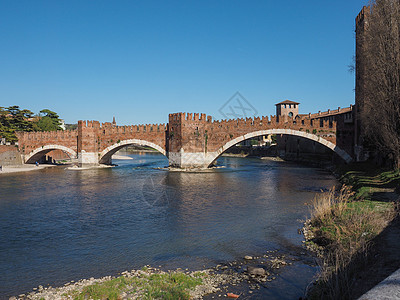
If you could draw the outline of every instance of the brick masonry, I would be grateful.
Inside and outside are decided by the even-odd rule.
[[[168,157],[170,166],[183,168],[188,167],[208,167],[227,149],[237,143],[249,138],[271,134],[299,136],[319,143],[331,149],[346,161],[351,161],[352,134],[353,129],[340,114],[336,114],[334,119],[331,114],[322,114],[320,118],[300,115],[295,118],[281,117],[279,121],[276,116],[228,120],[213,121],[211,116],[195,113],[175,113],[169,115],[169,123],[125,126],[117,126],[111,123],[101,123],[97,121],[78,121],[78,130],[49,132],[18,132],[19,148],[25,163],[32,163],[39,157],[56,149],[61,150],[78,159],[80,164],[110,164],[112,155],[121,148],[131,144],[135,144],[152,147]]]

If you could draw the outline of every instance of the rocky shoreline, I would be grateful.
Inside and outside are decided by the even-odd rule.
[[[145,278],[155,274],[163,274],[182,273],[191,277],[198,277],[201,273],[202,283],[189,291],[191,299],[203,299],[203,296],[207,295],[207,299],[238,296],[241,298],[245,297],[250,297],[259,290],[264,288],[268,288],[268,284],[276,279],[279,275],[279,271],[287,266],[291,265],[296,259],[279,253],[276,250],[272,251],[267,251],[264,255],[251,257],[247,255],[243,258],[238,260],[216,265],[215,267],[197,271],[189,271],[188,269],[166,270],[146,266],[139,270],[134,270],[121,272],[118,276],[107,276],[99,278],[82,279],[78,281],[71,281],[59,287],[45,287],[40,285],[31,292],[9,298],[9,300],[70,299],[75,299],[74,295],[79,294],[83,289],[96,284],[100,284],[122,276],[128,279],[136,279]],[[144,295],[144,291],[133,286],[126,291],[122,292],[118,299],[141,299]]]
[[[101,284],[116,278],[112,276],[106,276],[98,279],[93,278],[80,280],[76,282],[72,281],[67,283],[60,287],[44,287],[40,285],[38,288],[34,288],[32,292],[9,298],[9,300],[26,299],[36,300],[43,299],[75,299],[74,295],[80,293],[86,287],[96,284]],[[219,285],[223,284],[229,279],[227,275],[215,274],[212,269],[208,269],[200,272],[204,275],[202,284],[198,286],[190,292],[191,299],[201,299],[203,295],[217,291]],[[148,267],[144,267],[143,269],[139,270],[124,271],[120,275],[128,279],[135,278],[145,278],[154,274],[168,274],[169,272],[160,271],[160,269]],[[117,299],[140,299],[144,296],[143,289],[136,290],[134,286],[121,294]],[[193,272],[178,270],[175,272],[182,272],[191,277],[195,277],[197,272]]]

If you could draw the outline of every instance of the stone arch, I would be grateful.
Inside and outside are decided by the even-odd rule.
[[[72,149],[64,146],[53,144],[49,145],[46,145],[36,149],[24,156],[24,159],[25,163],[34,163],[40,159],[43,156],[49,152],[53,150],[61,150],[65,152],[72,158],[77,158],[77,152]]]
[[[212,165],[214,161],[228,149],[236,144],[248,139],[255,137],[272,134],[281,134],[297,136],[301,137],[306,138],[319,143],[329,148],[336,153],[347,163],[351,162],[352,158],[347,152],[343,150],[333,143],[317,135],[301,131],[289,129],[270,129],[268,130],[262,130],[249,133],[238,137],[228,142],[217,150],[216,152],[210,153],[212,155],[208,155],[207,160],[208,166]]]
[[[134,145],[146,146],[150,147],[158,151],[165,156],[167,156],[165,149],[154,143],[145,140],[135,139],[127,139],[129,140],[124,140],[119,142],[104,149],[99,155],[99,163],[102,164],[110,163],[111,162],[111,158],[113,154],[122,148],[126,146],[136,144]]]

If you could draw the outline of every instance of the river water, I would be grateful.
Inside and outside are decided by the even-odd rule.
[[[261,255],[272,249],[295,258],[295,263],[282,269],[275,280],[262,293],[270,299],[298,299],[317,271],[310,258],[301,247],[303,237],[297,233],[309,211],[307,205],[320,190],[325,190],[338,183],[333,176],[322,170],[298,165],[293,163],[251,158],[220,157],[217,168],[204,172],[173,172],[161,168],[169,163],[164,156],[147,153],[129,155],[134,159],[113,161],[119,165],[113,168],[75,171],[57,167],[26,173],[0,175],[0,299],[30,291],[39,285],[57,286],[72,280],[109,275],[147,265],[166,268],[180,268],[200,269],[241,258],[245,255]]]

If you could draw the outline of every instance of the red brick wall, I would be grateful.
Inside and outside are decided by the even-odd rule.
[[[66,160],[70,159],[69,155],[62,151],[63,150],[54,150],[47,153],[46,156],[50,157],[54,160]]]
[[[315,122],[308,118],[298,119],[294,120],[288,119],[287,122],[277,122],[276,116],[266,117],[262,117],[230,120],[212,121],[211,117],[204,114],[193,114],[177,113],[169,115],[170,135],[169,146],[170,152],[178,152],[181,146],[185,152],[213,152],[217,150],[228,142],[238,137],[255,131],[273,129],[290,129],[312,133],[314,133],[335,144],[336,142],[336,122],[331,122],[331,127],[329,121]]]
[[[110,123],[103,123],[101,124],[97,121],[79,121],[78,124],[78,150],[84,150],[87,152],[101,152],[106,148],[124,140],[135,139],[145,140],[146,141],[151,142],[159,146],[163,149],[166,149],[165,143],[167,126],[164,124],[150,124],[142,125],[120,126],[115,126]]]
[[[351,139],[354,129],[352,124],[346,124],[341,116],[336,116],[336,121],[325,119],[312,119],[308,116],[303,116],[295,119],[277,120],[276,116],[229,120],[213,121],[211,116],[203,114],[177,113],[169,115],[169,124],[154,124],[123,126],[116,126],[110,123],[102,123],[95,121],[78,121],[78,130],[73,130],[46,132],[21,132],[17,134],[19,141],[19,149],[22,154],[27,154],[38,148],[47,145],[54,144],[67,147],[77,152],[83,150],[87,152],[101,152],[108,147],[116,144],[121,141],[132,139],[138,139],[153,143],[169,152],[178,152],[182,149],[186,152],[214,152],[227,143],[238,137],[255,131],[273,129],[291,129],[315,134],[335,144],[337,140],[343,150],[349,150],[349,155],[353,145]],[[336,128],[340,132],[338,140],[336,136]]]
[[[23,154],[28,154],[36,149],[46,145],[50,145],[53,144],[67,147],[77,152],[77,130],[67,130],[63,131],[59,131],[41,132],[17,132],[18,143],[18,147],[19,151]]]

